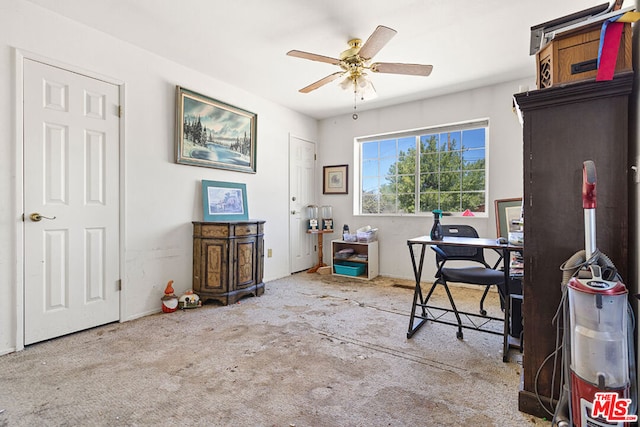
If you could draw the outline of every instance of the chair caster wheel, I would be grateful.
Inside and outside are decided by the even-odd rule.
[[[480,313],[482,316],[486,316],[487,315],[487,311],[483,309],[481,311],[480,309]]]
[[[459,330],[456,334],[456,337],[460,340],[464,339],[463,338],[463,333],[460,331]]]

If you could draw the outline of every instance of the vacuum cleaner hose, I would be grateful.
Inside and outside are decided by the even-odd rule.
[[[601,269],[603,279],[609,281],[622,281],[621,277],[618,275],[616,267],[608,256],[597,250],[592,255],[591,259],[586,260],[586,250],[580,250],[562,264],[560,268],[563,272],[562,283],[563,288],[568,283],[570,279],[578,274],[584,267],[593,263],[594,261]]]

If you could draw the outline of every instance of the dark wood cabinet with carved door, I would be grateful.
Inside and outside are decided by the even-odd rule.
[[[193,290],[204,301],[211,299],[219,301],[225,305],[232,304],[245,295],[251,295],[258,296],[264,294],[263,269],[263,261],[264,251],[263,247],[264,221],[254,220],[246,221],[218,222],[193,222]]]

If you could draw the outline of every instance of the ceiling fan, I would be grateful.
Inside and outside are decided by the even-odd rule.
[[[361,39],[353,39],[348,42],[350,47],[339,55],[340,59],[297,50],[288,51],[287,55],[304,59],[327,63],[339,66],[342,70],[329,75],[299,90],[302,93],[308,93],[325,85],[341,77],[346,76],[345,80],[340,84],[343,89],[353,88],[354,92],[364,97],[375,94],[375,90],[367,76],[367,72],[424,76],[429,76],[434,66],[430,65],[399,63],[377,62],[371,63],[371,59],[382,49],[397,32],[391,28],[380,25],[373,32],[363,45]]]

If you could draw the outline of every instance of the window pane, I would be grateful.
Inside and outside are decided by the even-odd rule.
[[[484,149],[472,149],[464,151],[463,156],[464,164],[466,169],[471,169],[481,167],[479,168],[484,168],[485,153]]]
[[[381,196],[380,211],[382,213],[397,213],[396,204],[396,198],[395,194],[390,195],[386,194]]]
[[[363,143],[361,147],[362,147],[362,155],[363,159],[368,159],[375,158],[379,157],[378,152],[378,146],[379,146],[378,142],[369,142],[367,143]]]
[[[402,174],[415,174],[416,168],[415,149],[408,153],[401,153],[398,158],[397,165],[397,173]]]
[[[415,156],[416,142],[416,138],[414,137],[407,137],[398,140],[398,154],[413,152]]]
[[[484,203],[485,205],[485,195],[484,191],[472,193],[473,192],[462,193],[462,210],[468,209],[473,212],[484,212],[485,210]]]
[[[439,187],[439,175],[436,173],[429,173],[420,175],[420,192],[423,193],[423,192],[438,191]]]
[[[440,192],[440,209],[446,212],[462,212],[460,199],[461,197],[460,193],[444,192]]]
[[[415,213],[415,193],[398,193],[398,213]]]
[[[464,190],[471,191],[469,190],[481,191],[485,189],[485,170],[479,170],[477,171],[471,171],[463,173],[463,182],[462,187]]]
[[[425,154],[421,155],[420,167],[420,171],[424,173],[425,172],[438,172],[440,168],[439,163],[439,153],[433,153],[431,154]]]
[[[379,174],[379,162],[376,158],[375,160],[363,160],[362,163],[362,175],[365,176],[378,176]]]
[[[379,173],[382,174],[391,174],[395,175],[397,173],[396,168],[397,159],[395,158],[396,157],[392,158],[386,157],[388,158],[384,158],[380,159],[380,168]]]
[[[430,212],[434,210],[439,209],[439,198],[437,192],[426,192],[420,194],[420,212]]]
[[[398,187],[398,192],[405,193],[410,193],[415,194],[415,175],[401,175],[397,177]]]
[[[380,192],[386,194],[395,194],[397,191],[397,177],[395,176],[386,176],[382,181],[380,188]]]
[[[361,209],[362,213],[380,213],[378,204],[379,196],[372,194],[362,194],[362,205]]]
[[[377,193],[379,192],[379,179],[376,175],[375,177],[363,177],[362,180],[362,191],[364,192]]]
[[[424,135],[420,137],[421,145],[421,152],[425,153],[430,152],[438,152],[438,142],[439,140],[438,135]]]
[[[380,157],[393,157],[395,158],[397,154],[396,151],[396,141],[397,140],[394,139],[390,140],[380,141]]]
[[[463,132],[463,143],[464,147],[469,149],[476,148],[480,148],[484,149],[485,145],[485,128],[479,128],[477,129],[467,130]]]
[[[441,153],[440,158],[440,171],[457,171],[461,170],[462,164],[461,160],[462,156],[460,151],[455,151],[453,152],[447,152]]]
[[[440,174],[440,191],[461,191],[461,172],[444,172]]]
[[[460,143],[461,139],[461,132],[452,132],[444,133],[440,134],[440,151],[446,151],[457,150],[461,147]]]

